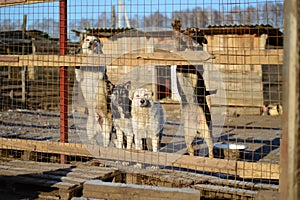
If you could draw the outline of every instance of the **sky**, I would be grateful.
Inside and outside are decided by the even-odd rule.
[[[251,5],[257,6],[259,4],[265,3],[266,0],[213,0],[206,0],[123,0],[128,18],[134,18],[141,19],[145,16],[148,16],[153,13],[159,12],[170,17],[172,12],[184,10],[188,9],[192,10],[193,8],[198,7],[205,9],[215,9],[224,11],[226,14],[232,7],[237,6],[242,9]],[[59,15],[59,5],[58,1],[53,3],[41,3],[35,4],[4,7],[0,8],[0,23],[4,20],[18,21],[22,24],[23,15],[27,14],[27,24],[33,27],[38,26],[38,20],[47,19],[53,19],[58,21]],[[69,22],[84,19],[97,19],[102,13],[106,12],[109,18],[111,15],[111,9],[112,5],[116,5],[116,13],[118,9],[117,6],[120,0],[68,0],[68,18]],[[271,0],[270,3],[283,3],[283,0]],[[36,27],[39,29],[50,29],[49,32],[51,32],[51,26],[47,27]]]
[[[137,15],[148,15],[158,11],[165,14],[170,15],[173,11],[177,11],[189,9],[192,9],[196,7],[207,8],[215,8],[213,9],[228,11],[231,7],[235,6],[239,6],[242,8],[250,5],[251,4],[253,5],[266,2],[266,0],[210,0],[212,1],[204,0],[137,0],[123,0],[126,7],[127,14],[132,16]],[[0,17],[5,18],[9,17],[18,18],[20,14],[26,13],[28,17],[33,19],[48,18],[58,18],[58,2],[53,3],[40,3],[36,4],[5,7],[0,8]],[[70,15],[69,18],[72,19],[76,19],[82,17],[90,18],[94,18],[98,17],[99,13],[104,12],[111,12],[111,5],[118,5],[119,0],[68,0],[68,11]],[[283,2],[283,0],[272,0],[271,2]]]

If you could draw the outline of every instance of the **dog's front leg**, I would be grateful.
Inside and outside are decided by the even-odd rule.
[[[132,149],[133,139],[133,135],[131,131],[130,133],[126,135],[127,141],[127,149]]]
[[[133,122],[132,122],[134,137],[135,145],[135,149],[138,150],[142,150],[142,140],[141,135],[137,121],[139,119],[132,118]]]
[[[75,68],[75,77],[77,81],[78,82],[82,82],[84,78],[84,73],[83,75],[84,72],[79,68]]]
[[[203,137],[208,147],[209,151],[209,157],[212,158],[214,157],[213,153],[213,149],[214,145],[213,142],[213,138],[212,133],[208,126],[204,111],[202,107],[200,105],[198,108],[198,132],[199,132],[201,137]]]
[[[96,138],[97,123],[95,119],[95,115],[94,117],[93,112],[89,112],[87,119],[87,123],[86,127],[87,131],[87,137],[90,144],[95,144],[97,143]]]
[[[116,144],[117,148],[123,148],[123,133],[121,129],[120,128],[116,128],[117,142],[117,146]]]
[[[189,155],[193,156],[194,154],[194,148],[192,144],[194,140],[197,135],[197,112],[194,111],[197,109],[195,106],[191,105],[185,105],[182,107],[182,111],[183,115],[182,116],[185,140],[187,146],[187,150],[189,154]]]
[[[95,124],[97,127],[96,132],[99,134],[101,134],[102,138],[101,137],[102,141],[101,142],[104,147],[107,147],[109,145],[110,139],[110,135],[112,127],[111,117],[107,114],[106,115],[100,110],[99,110],[95,112],[95,113],[97,124]]]
[[[152,135],[152,146],[153,152],[158,152],[158,150],[160,145],[159,142],[160,144],[159,139],[159,133],[152,133],[155,135]]]
[[[106,147],[109,145],[110,139],[110,135],[112,128],[112,122],[110,117],[109,116],[105,116],[104,119],[102,130],[103,140],[103,146]]]

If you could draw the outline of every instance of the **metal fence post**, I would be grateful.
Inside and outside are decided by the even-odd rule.
[[[60,69],[60,142],[68,142],[68,81],[67,66],[61,66]],[[66,55],[67,49],[67,0],[60,0],[59,5],[59,10],[60,18],[59,16],[60,24],[60,55]],[[66,157],[65,155],[61,155],[61,163],[66,163]]]

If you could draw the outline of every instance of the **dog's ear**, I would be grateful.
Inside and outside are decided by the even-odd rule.
[[[131,81],[127,81],[124,85],[124,86],[127,90],[131,90]]]
[[[132,100],[133,100],[134,97],[135,89],[133,88],[129,90],[129,99]]]
[[[95,37],[94,42],[98,43],[100,46],[101,47],[103,47],[103,42],[97,37]]]
[[[107,84],[107,88],[108,92],[112,93],[113,90],[115,86],[111,81],[107,80],[106,83]]]
[[[75,50],[75,54],[82,54],[82,47],[80,46],[81,47],[77,47]]]
[[[154,96],[154,92],[152,90],[148,90],[147,93],[147,95],[152,96],[150,97]]]
[[[129,93],[129,99],[132,100],[133,100],[134,95],[134,91],[132,90],[130,90]]]

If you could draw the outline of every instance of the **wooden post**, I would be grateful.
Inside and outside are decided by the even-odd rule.
[[[61,66],[60,69],[60,142],[64,142],[62,143],[68,142],[68,80],[67,67],[65,66]],[[60,8],[60,55],[66,55],[67,49],[67,0],[60,0],[59,4]],[[63,164],[67,162],[66,155],[61,155],[61,163]]]
[[[22,88],[22,99],[23,100],[21,100],[24,104],[26,100],[26,67],[25,65],[22,71],[21,69],[21,74]]]
[[[22,32],[22,42],[23,40],[22,49],[22,55],[26,54],[25,53],[25,42],[24,42],[26,31],[27,17],[26,13],[23,17]]]
[[[284,39],[284,55],[283,78],[283,89],[284,93],[283,110],[284,110],[283,117],[283,127],[281,143],[280,162],[281,169],[280,174],[280,199],[284,199],[295,200],[300,199],[300,173],[299,175],[300,163],[299,157],[300,145],[299,137],[300,129],[300,117],[299,119],[300,111],[300,103],[299,98],[300,94],[300,76],[299,63],[300,53],[299,49],[300,35],[299,22],[300,6],[298,0],[286,0],[284,9],[284,28],[285,32]]]
[[[35,66],[31,65],[29,65],[27,69],[28,71],[28,76],[29,80],[35,80]],[[33,38],[32,39],[32,55],[35,55],[36,54],[36,50],[35,41],[37,39]]]

